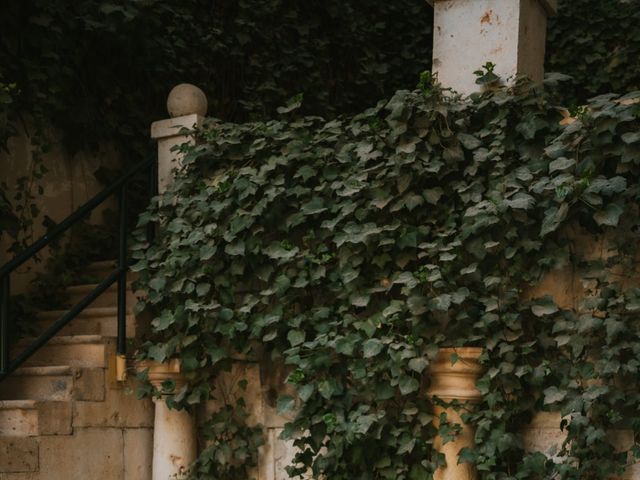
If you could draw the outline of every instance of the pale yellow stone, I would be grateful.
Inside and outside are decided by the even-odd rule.
[[[42,477],[36,472],[34,473],[0,473],[0,480],[38,480]]]
[[[73,397],[75,400],[88,401],[98,401],[102,402],[105,398],[105,370],[102,368],[90,368],[86,369],[81,369],[77,371],[76,376]]]
[[[131,388],[107,388],[105,401],[75,401],[73,420],[73,427],[129,427],[133,428],[153,426],[153,405],[150,399],[138,400],[135,395],[135,384],[131,384]]]
[[[130,428],[124,430],[124,480],[151,480],[151,473],[153,453],[153,430],[150,428],[142,428],[134,429]]]
[[[106,366],[106,351],[104,342],[100,336],[92,335],[74,335],[68,336],[54,337],[31,357],[27,361],[25,365],[32,366],[64,365],[68,366],[89,368]]]
[[[38,416],[38,433],[41,435],[70,435],[72,432],[72,402],[68,401],[60,402],[38,402],[37,406]]]
[[[29,367],[19,369],[3,381],[0,385],[0,400],[54,400],[58,401],[70,399],[72,394],[74,379],[72,370],[67,367]]]
[[[4,401],[0,402],[0,436],[34,436],[38,434],[38,412],[36,402],[28,400],[23,401]]]
[[[46,480],[94,479],[99,480],[115,480],[123,478],[124,460],[124,446],[122,430],[113,428],[75,428],[72,436],[43,436],[40,440],[39,466],[42,474],[46,474]]]
[[[0,437],[0,472],[32,472],[38,470],[38,439],[33,437]]]

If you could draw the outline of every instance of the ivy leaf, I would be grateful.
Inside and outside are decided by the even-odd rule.
[[[551,297],[546,296],[536,302],[531,308],[532,313],[537,317],[541,317],[555,313],[558,311],[558,308]]]
[[[418,373],[422,373],[422,372],[428,365],[428,361],[423,357],[418,357],[411,359],[408,364],[410,369]]]
[[[365,341],[363,345],[363,354],[364,358],[371,358],[377,355],[381,352],[383,348],[383,344],[380,340],[375,338],[372,338]]]
[[[559,390],[557,387],[553,386],[548,388],[543,391],[544,399],[544,404],[547,405],[556,403],[560,402],[565,399],[568,392]]]
[[[241,238],[235,241],[226,245],[224,250],[228,255],[235,256],[239,256],[244,255],[245,251],[245,243]]]
[[[290,330],[287,335],[287,338],[292,347],[298,346],[298,345],[302,344],[305,340],[306,335],[304,331],[300,330]]]
[[[543,237],[556,230],[562,221],[566,218],[569,208],[568,203],[563,203],[558,207],[552,207],[546,210],[544,218],[542,224],[540,234]]]
[[[466,133],[457,133],[457,137],[466,150],[474,150],[482,145],[482,142],[474,136]]]
[[[157,362],[163,362],[167,359],[166,348],[167,348],[166,344],[155,344],[151,345],[147,351],[148,357]]]
[[[568,169],[576,165],[575,159],[563,157],[560,157],[550,162],[549,167],[549,173],[551,173]]]
[[[505,200],[504,204],[509,207],[515,209],[520,209],[527,210],[533,207],[535,203],[535,199],[530,195],[523,192],[519,192],[510,199]]]
[[[308,203],[304,204],[301,208],[301,212],[306,215],[314,215],[326,211],[327,209],[324,204],[324,200],[320,197],[313,197]]]
[[[619,222],[621,216],[624,211],[623,207],[615,203],[610,203],[605,208],[600,210],[593,215],[593,217],[597,224],[601,226],[617,226]]]
[[[162,277],[156,277],[152,279],[151,279],[148,284],[153,290],[160,291],[165,287],[166,283],[166,278]]]
[[[298,396],[299,396],[302,402],[307,402],[312,395],[315,389],[315,388],[313,384],[305,384],[297,389]]]
[[[400,379],[398,386],[402,395],[407,395],[419,389],[420,384],[418,380],[410,376],[404,375]]]
[[[292,396],[288,395],[281,395],[277,400],[277,413],[281,415],[292,410],[295,406],[295,400]]]
[[[629,144],[636,143],[640,141],[640,132],[627,132],[622,135],[621,138],[624,143]]]

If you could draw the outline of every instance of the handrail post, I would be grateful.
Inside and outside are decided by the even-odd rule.
[[[207,109],[207,100],[205,94],[197,87],[187,84],[181,84],[172,89],[167,100],[167,109],[171,118],[154,122],[151,127],[151,135],[158,145],[158,191],[162,195],[173,179],[173,170],[181,167],[183,154],[175,148],[185,143],[194,144],[196,140],[192,134],[192,128],[202,126]],[[152,480],[164,480],[168,478],[182,477],[189,465],[197,456],[197,433],[194,415],[186,410],[178,410],[170,408],[165,399],[161,397],[155,400],[154,445],[152,467]],[[149,367],[149,381],[160,389],[164,380],[169,379],[176,381],[176,392],[185,381],[180,363],[176,358],[164,363],[151,363],[141,368]]]
[[[120,271],[118,278],[117,289],[117,358],[116,375],[118,380],[123,381],[126,377],[126,303],[127,273],[128,269],[127,260],[127,246],[126,187],[126,183],[121,186],[119,193],[119,244],[118,267]]]
[[[9,275],[4,275],[1,280],[0,291],[1,300],[0,298],[0,374],[4,374],[8,371],[9,365],[9,307],[10,285],[10,279]]]

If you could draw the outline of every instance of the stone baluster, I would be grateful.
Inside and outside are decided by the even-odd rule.
[[[194,416],[185,410],[170,409],[166,402],[166,394],[162,395],[154,400],[155,410],[153,442],[152,480],[159,480],[178,479],[186,474],[190,465],[197,457],[197,432]],[[185,386],[186,381],[181,371],[179,359],[175,359],[165,363],[146,361],[140,362],[137,367],[140,370],[148,370],[148,378],[150,383],[161,392],[163,392],[163,383],[169,381],[173,383],[175,392]]]
[[[464,412],[472,408],[474,404],[481,400],[481,395],[476,386],[476,382],[483,370],[478,360],[482,352],[482,348],[465,347],[461,348],[444,348],[440,350],[436,359],[430,366],[429,370],[431,382],[428,392],[429,398],[437,397],[447,403],[457,400],[463,405],[459,408],[434,405],[434,424],[437,429],[440,425],[440,415],[444,412],[447,417],[447,422],[460,425],[463,429],[453,440],[445,443],[439,435],[434,442],[434,446],[438,452],[444,454],[446,466],[439,468],[434,475],[434,480],[475,480],[477,476],[475,468],[471,463],[458,463],[458,456],[461,449],[474,447],[474,431],[472,427],[464,422],[461,417]],[[452,363],[452,354],[458,355],[457,361]]]

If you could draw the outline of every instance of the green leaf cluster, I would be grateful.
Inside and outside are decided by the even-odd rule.
[[[206,401],[214,376],[229,368],[235,355],[258,359],[264,352],[291,368],[288,380],[301,400],[295,419],[286,426],[282,437],[292,439],[300,451],[288,472],[293,477],[311,469],[315,476],[334,479],[427,479],[442,460],[433,449],[432,408],[426,398],[429,364],[440,346],[483,346],[485,373],[478,383],[484,399],[469,419],[477,428],[475,451],[464,451],[464,460],[474,459],[483,479],[607,478],[625,466],[625,452],[613,455],[607,432],[622,425],[638,434],[640,329],[637,254],[640,141],[640,94],[599,96],[589,103],[580,118],[566,126],[550,95],[522,81],[511,89],[499,88],[464,99],[442,95],[436,83],[415,91],[403,91],[356,116],[327,120],[288,113],[286,119],[240,124],[211,120],[188,151],[173,184],[140,218],[134,268],[149,295],[137,307],[153,313],[153,331],[142,351],[156,361],[180,357],[191,384],[178,401],[188,405]],[[523,450],[521,431],[536,411],[560,411],[568,438],[557,455],[560,460]],[[548,272],[557,271],[580,277],[588,288],[569,307],[533,290]],[[159,224],[156,243],[147,245],[144,234],[149,223]],[[441,421],[440,434],[455,435],[456,426]],[[293,399],[283,396],[278,406],[289,409]],[[584,246],[602,245],[603,256]]]

